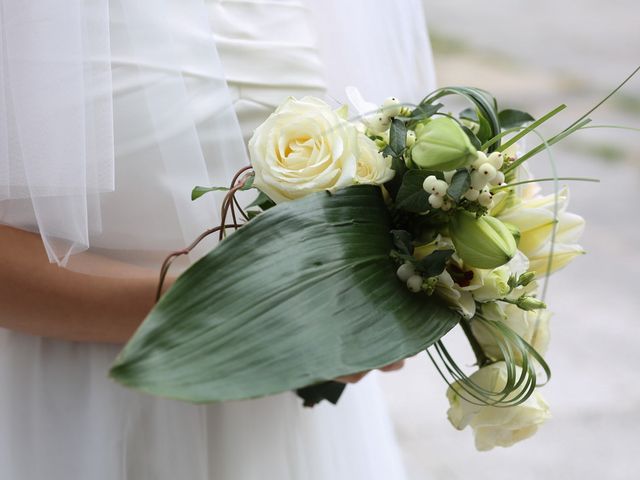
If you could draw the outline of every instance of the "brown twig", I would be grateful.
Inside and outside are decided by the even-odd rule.
[[[186,248],[173,252],[166,257],[162,265],[156,295],[156,302],[160,299],[165,279],[174,260],[180,256],[189,254],[202,240],[213,233],[220,232],[219,240],[223,240],[226,228],[235,228],[236,230],[243,225],[238,223],[235,208],[236,205],[245,220],[249,220],[247,216],[240,206],[234,195],[243,188],[248,180],[252,175],[252,173],[247,173],[239,180],[240,176],[252,168],[251,166],[247,166],[240,169],[233,177],[230,188],[224,198],[221,208],[221,221],[219,226],[207,230],[199,236]],[[230,209],[233,223],[226,224],[226,218]]]
[[[162,265],[160,275],[156,296],[156,303],[161,296],[164,282],[171,265],[176,258],[180,256],[189,254],[203,239],[225,227],[234,228],[238,228],[242,226],[237,224],[231,224],[227,225],[221,225],[207,230],[199,236],[187,247],[173,252],[166,257]]]

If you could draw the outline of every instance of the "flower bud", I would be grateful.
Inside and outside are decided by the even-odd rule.
[[[419,168],[440,171],[453,170],[470,165],[476,159],[476,150],[472,145],[468,137],[456,121],[447,117],[432,118],[421,124],[416,129],[416,142],[411,151],[412,160]]]
[[[521,286],[526,286],[530,284],[534,279],[535,281],[536,273],[532,271],[529,271],[519,276],[517,284]]]
[[[493,217],[486,215],[478,218],[473,214],[464,210],[460,210],[452,217],[450,225],[450,235],[458,255],[467,266],[485,269],[493,269],[505,264],[515,255],[517,249],[515,239],[507,227],[500,221]]]
[[[521,309],[527,311],[546,308],[546,304],[543,302],[533,297],[525,296],[523,295],[516,300],[516,305]]]

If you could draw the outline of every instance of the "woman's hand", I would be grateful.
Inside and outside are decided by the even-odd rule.
[[[355,374],[344,376],[336,378],[336,382],[349,383],[357,383],[368,374],[371,370],[360,372]],[[377,369],[384,372],[388,372],[397,370],[401,369],[404,365],[405,360],[400,360],[384,367]]]

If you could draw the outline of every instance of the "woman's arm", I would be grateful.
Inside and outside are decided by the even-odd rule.
[[[122,343],[128,340],[154,304],[159,273],[96,256],[91,260],[98,263],[99,271],[111,271],[115,275],[103,277],[78,273],[49,263],[39,235],[0,225],[0,327],[30,334],[76,341]]]
[[[112,272],[114,276],[97,276],[78,273],[49,263],[39,235],[0,225],[0,327],[29,334],[74,341],[112,343],[123,343],[127,341],[154,305],[158,278],[158,273],[96,256],[90,260],[101,270]],[[368,371],[336,379],[345,383],[357,383]],[[402,368],[403,360],[380,369],[385,372]]]

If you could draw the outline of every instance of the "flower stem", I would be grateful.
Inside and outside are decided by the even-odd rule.
[[[469,320],[462,318],[460,324],[470,344],[475,355],[478,367],[482,367],[489,363],[490,363],[490,359],[486,356],[481,346],[473,334],[471,329]]]

